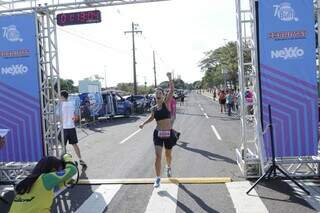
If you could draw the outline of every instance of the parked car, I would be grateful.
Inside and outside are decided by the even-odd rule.
[[[135,110],[135,112],[139,113],[143,113],[143,112],[147,111],[148,103],[148,102],[147,98],[143,95],[130,95],[132,96],[127,96],[126,99],[127,100],[133,103],[133,106]]]
[[[121,96],[117,93],[107,91],[109,92],[102,92],[102,96],[104,105],[104,113],[108,116],[113,117],[111,116],[122,115],[128,117],[132,114],[133,110],[133,104],[128,100],[127,100]]]
[[[148,94],[146,95],[147,101],[147,107],[148,109],[152,107],[154,104],[155,106],[155,94]]]
[[[86,121],[90,121],[94,119],[99,119],[97,118],[104,115],[101,115],[101,110],[103,106],[103,103],[101,93],[97,93],[99,92],[95,93],[83,93],[79,94],[80,100],[80,107],[81,117],[85,119]]]

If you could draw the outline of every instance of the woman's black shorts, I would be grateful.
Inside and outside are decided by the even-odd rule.
[[[175,134],[174,130],[171,130],[170,133],[170,137],[168,138],[159,138],[158,135],[158,130],[155,129],[153,135],[153,139],[155,147],[156,146],[161,146],[161,147],[165,146],[165,149],[172,149],[172,147],[176,145],[177,139],[176,135]]]

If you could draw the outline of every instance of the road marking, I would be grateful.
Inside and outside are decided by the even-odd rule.
[[[207,119],[209,119],[208,115],[205,113],[204,114]]]
[[[103,185],[99,186],[83,204],[77,209],[76,213],[93,212],[103,212],[106,207],[108,206],[112,199],[114,197],[121,187],[120,183],[119,185]]]
[[[154,189],[151,197],[148,204],[147,208],[145,212],[148,213],[175,213],[176,211],[177,203],[178,189],[178,185],[174,184],[161,184],[160,188],[158,189]]]
[[[251,186],[251,184],[247,181],[241,181],[237,182],[225,183],[228,190],[234,205],[235,209],[237,213],[268,213],[268,211],[266,207],[263,203],[254,189],[250,192],[250,195],[247,195],[246,192]]]
[[[218,132],[214,126],[212,124],[211,127],[216,136],[218,140],[222,141],[222,140]]]
[[[230,177],[200,177],[196,178],[162,178],[161,181],[163,183],[185,184],[223,184],[232,181]],[[125,179],[80,179],[78,183],[80,185],[91,185],[110,184],[153,184],[154,182],[154,178],[127,178]]]
[[[205,111],[204,110],[201,106],[200,110],[201,108],[201,111]]]
[[[119,144],[122,144],[129,140],[129,139],[142,130],[143,129],[139,129],[133,133],[129,136],[120,142]]]

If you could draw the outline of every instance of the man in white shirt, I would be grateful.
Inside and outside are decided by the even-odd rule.
[[[86,163],[82,160],[81,155],[81,153],[78,144],[77,146],[78,140],[77,135],[75,127],[75,120],[77,116],[76,117],[75,108],[73,102],[67,100],[69,95],[67,91],[61,91],[61,96],[60,98],[61,102],[60,106],[61,108],[62,118],[64,137],[64,142],[66,146],[67,142],[73,146],[73,147],[77,156],[79,159],[80,165],[84,167],[87,167]]]

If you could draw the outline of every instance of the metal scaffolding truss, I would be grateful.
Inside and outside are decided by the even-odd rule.
[[[257,67],[258,67],[257,60],[257,54],[255,26],[256,23],[254,6],[253,2],[245,2],[242,0],[236,0],[237,37],[238,62],[239,78],[239,85],[241,97],[241,133],[242,137],[241,140],[242,144],[241,148],[236,150],[237,161],[245,177],[257,177],[261,173],[260,168],[264,168],[259,165],[261,156],[259,156],[260,150],[259,143],[262,134],[261,132],[260,109],[259,85]],[[246,100],[245,95],[247,88],[253,92],[253,100],[249,102]],[[253,114],[251,110],[251,109],[253,109]]]
[[[63,137],[61,126],[61,121],[57,115],[61,115],[61,112],[59,112],[58,101],[60,90],[59,65],[58,60],[57,35],[55,17],[55,12],[48,10],[42,10],[42,12],[38,14],[38,30],[39,64],[39,77],[41,80],[41,99],[42,119],[43,137],[45,144],[45,148],[46,154],[59,157],[65,149],[64,144],[61,137],[59,140],[59,134]]]
[[[241,124],[242,144],[241,148],[236,149],[237,162],[244,176],[248,178],[257,177],[261,175],[269,167],[269,162],[265,159],[262,151],[263,149],[263,135],[261,123],[260,104],[260,89],[258,67],[257,31],[256,14],[256,3],[259,0],[236,0],[237,42],[239,63],[239,82],[241,93]],[[298,157],[286,158],[276,158],[277,163],[292,176],[299,177],[303,177],[319,175],[320,152],[317,156]],[[251,88],[254,97],[252,102],[248,103],[245,99],[244,95],[247,87]],[[314,1],[317,20],[319,20],[320,14],[320,1]],[[254,111],[252,115],[248,113],[248,108],[253,107]],[[319,27],[318,30],[318,38],[320,38]],[[317,61],[317,65],[320,66],[319,61]],[[318,53],[319,51],[319,45],[318,46]],[[320,40],[318,39],[318,44]],[[320,68],[318,68],[319,73]]]
[[[0,13],[6,13],[32,11],[38,10],[39,8],[44,7],[51,11],[56,11],[71,10],[78,9],[93,8],[109,6],[115,6],[132,4],[145,3],[157,2],[164,1],[169,1],[167,0],[4,0],[0,1]]]

